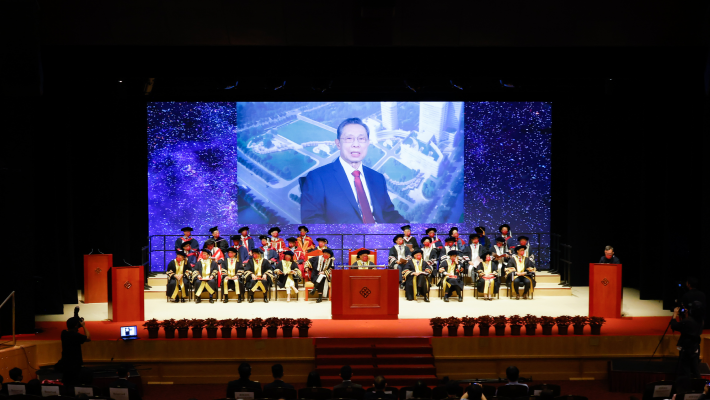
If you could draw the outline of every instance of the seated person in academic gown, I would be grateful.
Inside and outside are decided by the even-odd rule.
[[[246,264],[251,255],[251,251],[247,247],[242,245],[242,240],[240,235],[233,235],[229,237],[233,244],[231,247],[235,248],[238,252],[238,255],[242,264]]]
[[[249,229],[248,225],[240,228],[238,231],[241,242],[241,245],[245,247],[248,251],[250,255],[252,250],[259,245],[254,240],[249,234]]]
[[[303,279],[309,280],[310,277],[304,274],[304,265],[308,258],[305,251],[301,250],[298,244],[298,239],[294,237],[290,237],[286,239],[288,245],[288,249],[294,254],[292,260],[293,262],[297,264]]]
[[[458,302],[463,302],[463,279],[461,274],[463,271],[463,267],[460,262],[457,250],[450,250],[447,255],[448,259],[441,262],[439,266],[439,273],[444,281],[443,289],[445,290],[444,302],[449,302],[449,298],[455,289],[459,296]]]
[[[416,287],[416,296],[423,296],[425,302],[429,302],[429,297],[430,282],[429,278],[433,269],[423,260],[423,250],[418,248],[414,250],[412,259],[407,262],[403,271],[403,277],[405,280],[405,289],[406,299],[412,302],[415,298],[414,291]]]
[[[216,242],[212,239],[208,239],[205,243],[205,248],[210,251],[210,258],[217,263],[218,269],[218,274],[217,279],[218,287],[221,287],[222,278],[221,276],[222,264],[225,257],[224,253],[221,248],[216,246]]]
[[[437,265],[439,250],[435,247],[433,239],[429,236],[424,236],[421,240],[422,260],[425,261],[428,267],[432,269],[432,272],[429,278],[432,283],[436,283],[438,274],[437,273]]]
[[[486,236],[485,231],[486,228],[481,226],[482,227],[477,227],[476,226],[475,231],[479,236],[479,243],[487,249],[489,249],[492,245],[492,244],[488,239]]]
[[[371,253],[370,250],[364,249],[357,252],[357,259],[353,265],[352,264],[351,268],[356,269],[359,267],[364,267],[373,265],[377,265],[369,259]]]
[[[467,265],[468,276],[474,278],[475,275],[474,272],[482,260],[482,256],[486,251],[485,247],[479,243],[479,234],[471,234],[469,237],[469,244],[463,249],[463,253],[464,261]]]
[[[601,257],[599,263],[620,264],[620,260],[614,255],[614,248],[611,246],[606,246],[604,251],[605,255]]]
[[[191,235],[193,228],[189,227],[185,227],[180,230],[183,232],[183,236],[177,239],[175,243],[175,250],[182,250],[182,244],[188,242],[186,243],[190,243],[192,249],[199,249],[199,245],[196,239],[194,239]]]
[[[397,234],[393,239],[394,245],[389,249],[388,260],[389,264],[389,268],[393,269],[395,268],[399,269],[399,280],[400,286],[403,286],[402,273],[404,266],[411,258],[411,252],[408,247],[404,245],[404,234]]]
[[[291,250],[283,251],[283,260],[278,262],[274,270],[274,273],[278,287],[286,289],[287,297],[287,302],[290,302],[291,289],[296,293],[298,292],[298,283],[301,279],[301,274],[297,263],[292,260],[294,254]]]
[[[477,272],[479,279],[477,283],[477,289],[479,293],[483,293],[484,297],[484,300],[492,300],[494,294],[499,293],[500,283],[500,276],[499,263],[493,260],[490,252],[484,252],[481,256],[483,260],[477,267],[476,273]]]
[[[512,237],[511,227],[507,224],[504,224],[499,227],[500,237],[502,237],[505,241],[507,247],[509,248],[513,248],[514,246],[513,242]]]
[[[185,242],[181,244],[182,250],[185,254],[185,258],[190,268],[194,268],[195,264],[196,264],[200,254],[199,248],[193,248],[190,242]]]
[[[331,280],[331,275],[334,264],[333,251],[329,249],[322,250],[323,254],[319,256],[311,257],[306,263],[306,268],[311,269],[311,279],[314,284],[314,288],[308,293],[313,296],[318,291],[318,296],[317,303],[321,303],[323,295],[328,295],[329,288],[329,284]]]
[[[242,280],[242,276],[244,271],[244,265],[241,261],[241,257],[238,250],[233,247],[227,248],[227,258],[222,263],[221,268],[223,299],[223,303],[228,303],[228,291],[230,288],[234,290],[237,295],[237,302],[241,303],[243,299],[243,294],[245,290],[244,284]]]
[[[218,285],[217,281],[219,268],[217,263],[210,258],[211,253],[210,249],[202,249],[201,256],[192,272],[192,284],[195,291],[195,303],[200,303],[201,301],[200,295],[205,290],[207,290],[209,294],[209,302],[214,303],[213,296],[217,289]]]
[[[413,251],[417,248],[419,248],[419,244],[416,238],[412,236],[411,235],[411,227],[410,225],[406,225],[401,227],[402,230],[404,234],[403,241],[404,245],[408,247],[411,250],[409,251]]]
[[[321,251],[327,248],[328,248],[328,240],[325,238],[317,238],[316,240],[318,244],[318,245],[315,249],[311,249],[310,251],[317,250],[321,250]]]
[[[449,233],[449,237],[453,237],[456,241],[455,243],[459,251],[462,251],[466,245],[466,242],[462,240],[459,236],[458,228],[456,227],[451,227]]]
[[[516,299],[520,299],[519,286],[524,286],[523,298],[527,299],[528,294],[534,292],[534,288],[536,284],[535,279],[535,272],[536,270],[533,263],[528,258],[524,256],[525,250],[525,246],[517,246],[515,249],[516,255],[511,258],[506,269],[507,282],[512,285],[513,290],[516,295]]]
[[[432,246],[438,249],[439,249],[443,248],[444,244],[441,239],[437,236],[437,229],[435,228],[427,228],[425,232],[427,236],[431,239]]]
[[[532,251],[532,249],[529,243],[529,238],[526,236],[520,236],[517,238],[518,244],[518,246],[522,246],[526,248],[525,249],[524,256],[530,259],[534,266],[535,264],[534,255]]]
[[[190,280],[192,269],[186,259],[186,254],[182,251],[178,251],[175,258],[168,263],[167,270],[167,279],[166,296],[170,297],[173,302],[184,302],[187,296],[186,291],[190,284]],[[190,246],[188,241],[186,245]]]
[[[499,263],[501,268],[506,268],[510,260],[511,255],[508,248],[506,244],[506,239],[499,237],[495,239],[496,244],[490,248],[493,259]]]
[[[273,227],[268,230],[269,236],[268,241],[270,248],[278,253],[277,261],[283,259],[282,253],[287,249],[287,247],[283,239],[279,237],[281,230],[279,227]]]
[[[219,248],[223,254],[226,251],[229,246],[229,245],[228,241],[224,238],[220,236],[220,233],[217,226],[210,228],[209,230],[212,236],[207,240],[212,240],[215,242],[215,246]]]
[[[251,375],[251,369],[250,364],[244,362],[239,365],[238,370],[240,377],[239,379],[228,382],[226,398],[234,398],[236,392],[250,392],[254,393],[254,398],[258,399],[262,397],[261,394],[262,393],[261,386],[259,382],[252,381],[249,379]]]
[[[312,238],[306,234],[310,231],[306,226],[298,226],[299,235],[296,242],[296,245],[300,251],[306,253],[316,248],[316,246]]]
[[[279,255],[277,251],[272,248],[269,242],[269,237],[265,235],[262,235],[258,237],[261,241],[261,246],[257,247],[262,251],[263,258],[273,265],[275,265],[279,260]]]
[[[273,282],[273,276],[272,267],[268,260],[264,258],[261,248],[255,248],[252,252],[252,257],[245,266],[244,271],[244,275],[246,282],[246,287],[249,293],[249,303],[254,303],[254,292],[261,290],[264,296],[264,302],[268,304],[268,292]]]

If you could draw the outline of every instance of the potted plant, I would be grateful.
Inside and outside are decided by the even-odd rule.
[[[264,321],[267,331],[267,337],[270,338],[276,338],[277,336],[278,329],[281,324],[281,322],[280,318],[275,317],[271,317],[264,320]]]
[[[464,336],[473,336],[474,326],[475,328],[476,322],[476,318],[466,316],[461,318],[461,322],[463,326],[464,334]]]
[[[292,318],[282,318],[281,321],[281,326],[283,334],[283,337],[292,337],[292,332],[295,325],[296,327],[296,320]]]
[[[457,332],[459,327],[461,323],[461,320],[455,317],[452,316],[445,319],[445,325],[447,326],[448,332],[448,336],[457,336]]]
[[[510,327],[511,331],[511,335],[518,336],[521,334],[522,325],[524,324],[523,318],[521,316],[517,315],[513,315],[508,318],[508,323]]]
[[[584,331],[584,326],[588,323],[589,317],[585,316],[578,315],[571,318],[574,330],[574,334],[577,335],[583,335]]]
[[[566,315],[562,315],[555,318],[555,324],[557,325],[558,329],[558,334],[563,335],[567,335],[568,333],[568,328],[571,323],[572,323],[571,318],[571,317]]]
[[[193,319],[189,321],[189,324],[192,329],[192,337],[195,338],[202,338],[202,333],[203,329],[205,326],[205,320],[201,319]]]
[[[600,335],[600,331],[602,326],[606,321],[603,317],[597,317],[591,316],[593,317],[589,317],[588,322],[591,328],[591,334],[594,335]]]
[[[258,317],[249,321],[249,326],[251,329],[253,338],[261,338],[264,325],[264,320]]]
[[[157,319],[154,318],[147,321],[143,324],[144,328],[148,330],[149,334],[149,339],[154,339],[158,338],[158,335],[161,324],[160,323]]]
[[[219,321],[217,319],[213,318],[208,318],[204,320],[205,326],[205,327],[207,331],[207,337],[210,338],[216,338],[219,325]]]
[[[489,330],[490,326],[494,323],[494,318],[489,315],[481,315],[483,316],[479,316],[476,320],[479,327],[479,332],[480,336],[489,336]]]
[[[312,325],[312,321],[308,318],[299,318],[297,319],[296,320],[296,325],[299,331],[299,337],[308,337],[309,333],[309,329]]]
[[[535,335],[536,333],[537,326],[539,322],[539,318],[533,315],[529,314],[527,314],[527,315],[523,317],[523,321],[526,328],[526,335]]]
[[[236,318],[232,321],[234,321],[234,325],[236,329],[237,337],[238,338],[246,338],[247,330],[247,329],[249,325],[249,319]]]
[[[508,319],[504,315],[500,315],[500,316],[493,317],[496,336],[503,336],[505,335],[505,331]]]
[[[432,327],[433,331],[433,336],[442,336],[443,328],[445,324],[445,320],[443,318],[439,317],[435,317],[430,319],[430,326]]]
[[[547,316],[543,316],[539,318],[539,322],[542,327],[542,331],[543,335],[552,335],[552,329],[555,324],[555,318]]]
[[[169,319],[161,322],[160,323],[164,330],[166,339],[172,338],[176,338],[175,337],[176,322],[175,319]]]
[[[178,338],[186,338],[188,337],[188,333],[190,326],[190,320],[183,318],[184,319],[177,320],[175,324],[178,334]]]
[[[231,336],[231,332],[234,325],[235,324],[233,319],[222,319],[224,320],[219,320],[218,323],[220,327],[222,338],[230,338]]]

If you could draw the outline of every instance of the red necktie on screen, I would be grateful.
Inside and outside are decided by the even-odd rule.
[[[363,217],[363,222],[366,224],[370,224],[375,223],[369,204],[368,199],[363,187],[360,177],[360,171],[356,170],[351,173],[354,177],[355,188],[356,186],[357,199],[361,209]]]

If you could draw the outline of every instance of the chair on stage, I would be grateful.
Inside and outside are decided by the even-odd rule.
[[[185,299],[188,303],[189,302],[193,300],[193,289],[192,280],[188,278],[188,283],[185,287],[185,295],[186,295]],[[175,299],[177,299],[181,298],[182,294],[180,290],[178,290],[178,294]],[[166,302],[170,302],[171,298],[166,292]],[[170,277],[167,277],[166,284],[170,281]]]
[[[507,398],[519,398],[529,396],[529,390],[527,386],[519,385],[505,385],[497,388],[496,395],[500,398],[506,397]]]
[[[508,280],[506,274],[506,281],[505,283],[507,287],[508,294],[508,298],[513,298],[514,291],[513,290],[514,279],[512,280]],[[528,291],[529,299],[533,299],[534,297],[534,291],[532,287],[531,287],[529,293]],[[517,287],[522,296],[522,294],[524,291],[524,286],[525,285],[521,284]]]
[[[446,278],[442,276],[437,285],[439,294],[439,298],[443,299],[445,295],[444,283],[446,279]],[[460,294],[463,299],[464,295],[465,289],[462,289]],[[452,297],[455,292],[457,296],[459,295],[458,290],[454,290],[454,292],[452,292]]]
[[[644,387],[642,400],[657,400],[671,398],[674,393],[675,395],[675,385],[673,381],[667,381],[658,381],[645,384]]]
[[[529,393],[534,396],[539,396],[539,392],[545,390],[549,390],[553,392],[553,396],[556,397],[561,395],[561,386],[553,384],[548,384],[543,384],[535,385],[529,387]]]
[[[357,249],[350,249],[348,252],[348,265],[354,265],[357,260],[357,253],[362,250],[368,250],[371,252],[369,261],[372,261],[376,266],[377,264],[377,250],[375,249],[372,250],[364,248],[361,248]]]
[[[355,387],[349,386],[349,387],[334,389],[333,392],[333,398],[352,399],[358,400],[363,399],[366,390],[361,387]]]
[[[328,400],[332,398],[332,392],[330,389],[319,387],[314,387],[310,388],[302,388],[298,390],[298,399],[317,400]]]
[[[304,278],[305,300],[306,301],[310,300],[309,299],[309,295],[308,291],[314,288],[314,283],[311,281],[306,282],[305,278]],[[318,250],[315,250],[308,253],[307,254],[308,258],[319,256],[323,255],[322,251]],[[331,298],[331,291],[332,287],[329,287],[328,294],[326,298],[330,300]]]
[[[295,389],[279,387],[274,388],[270,388],[269,390],[264,390],[262,395],[264,399],[285,399],[289,400],[293,399],[297,399],[297,390]]]

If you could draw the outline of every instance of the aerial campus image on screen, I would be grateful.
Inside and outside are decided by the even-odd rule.
[[[321,103],[287,102],[238,102],[237,107],[238,186],[238,218],[240,224],[283,224],[300,222],[300,178],[305,177],[311,170],[336,161],[340,151],[335,145],[337,126],[346,118],[359,117],[370,129],[370,146],[362,164],[384,174],[389,194],[396,209],[411,223],[438,222],[463,222],[463,102],[325,102]]]

